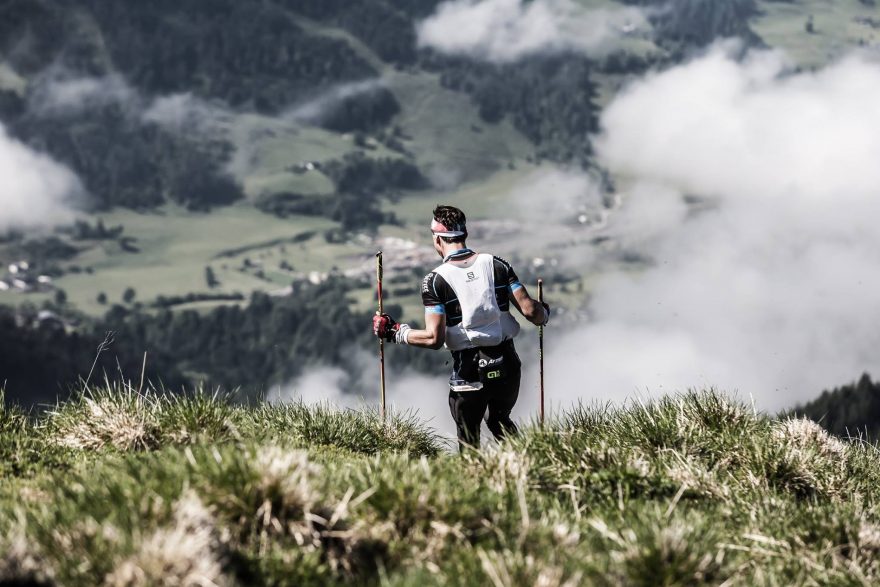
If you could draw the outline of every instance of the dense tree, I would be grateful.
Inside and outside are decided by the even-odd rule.
[[[816,399],[795,409],[795,413],[815,420],[832,433],[842,436],[866,436],[872,440],[880,440],[880,382],[873,382],[869,374],[864,373],[858,381],[832,390],[826,390]]]
[[[627,3],[655,7],[648,15],[660,43],[671,48],[677,48],[708,45],[719,38],[737,37],[753,43],[760,42],[759,37],[749,28],[749,20],[758,14],[757,0],[622,0]]]
[[[323,216],[339,222],[343,231],[378,227],[382,224],[397,222],[394,214],[381,211],[380,197],[395,197],[403,190],[419,190],[427,188],[429,183],[416,166],[407,160],[396,158],[373,159],[358,153],[346,155],[343,159],[326,163],[321,169],[334,183],[337,194],[333,197],[322,195],[308,195],[284,192],[264,195],[256,201],[257,207],[265,212],[284,217],[295,214]]]
[[[71,166],[83,180],[97,207],[103,209],[117,205],[138,208],[151,207],[163,203],[166,196],[191,208],[202,209],[233,202],[243,196],[241,189],[221,168],[231,148],[225,144],[197,142],[167,131],[155,124],[147,123],[132,115],[124,104],[107,104],[102,107],[51,115],[29,113],[11,124],[13,131],[38,149],[46,150],[59,160]],[[93,231],[86,235],[94,239],[97,235]]]
[[[106,334],[99,325],[89,326],[69,333],[52,321],[40,321],[34,308],[26,306],[18,310],[0,306],[0,387],[5,388],[7,400],[28,405],[53,405],[56,399],[66,397],[73,387],[88,376],[93,364],[92,381],[103,378],[105,373],[111,377],[121,374],[132,381],[139,376],[142,365],[143,351],[137,352],[123,340],[115,340],[111,346],[112,352],[97,352]],[[166,361],[159,364],[148,363],[146,376],[153,381],[162,381],[175,388],[184,382],[173,362]]]
[[[175,389],[200,382],[229,390],[240,388],[242,396],[255,396],[275,385],[287,383],[309,367],[334,364],[347,370],[355,381],[363,378],[363,367],[353,350],[376,348],[370,329],[372,311],[352,312],[347,294],[355,284],[336,276],[319,285],[299,284],[291,296],[274,298],[261,292],[252,294],[246,305],[219,306],[209,311],[171,310],[172,305],[205,299],[243,299],[243,295],[205,294],[162,299],[157,311],[149,312],[115,304],[100,321],[84,320],[73,333],[39,322],[34,308],[17,311],[0,306],[0,382],[6,381],[7,397],[23,403],[44,402],[64,395],[79,379],[87,376],[100,343],[110,331],[112,341],[98,357],[94,374],[138,380],[144,353],[148,352],[148,380]],[[446,353],[412,353],[399,348],[390,368],[440,368],[447,359]],[[401,308],[388,303],[387,310],[400,316]]]
[[[425,66],[440,72],[442,84],[451,89],[468,93],[477,105],[481,116],[487,123],[496,123],[508,116],[514,126],[537,145],[539,157],[586,164],[591,152],[590,134],[597,130],[597,113],[594,101],[596,89],[591,77],[592,62],[585,57],[565,54],[525,58],[516,64],[498,65],[474,62],[468,59],[435,56],[425,62]]]

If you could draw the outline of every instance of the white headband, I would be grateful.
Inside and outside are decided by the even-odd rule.
[[[432,219],[431,228],[432,233],[436,236],[445,237],[455,237],[466,236],[466,232],[462,230],[451,230],[435,219]]]

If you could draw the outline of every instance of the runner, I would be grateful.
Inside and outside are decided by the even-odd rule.
[[[550,315],[550,307],[531,298],[508,262],[489,254],[476,252],[467,247],[466,216],[460,209],[450,206],[436,206],[431,227],[434,248],[444,261],[424,278],[421,289],[425,312],[426,329],[420,330],[396,322],[388,313],[373,317],[374,334],[392,342],[436,350],[445,346],[452,352],[453,366],[450,379],[449,406],[456,425],[461,450],[466,446],[479,447],[481,422],[485,414],[488,427],[497,440],[518,430],[510,415],[518,397],[521,374],[521,363],[514,347],[513,339],[521,328],[509,311],[512,304],[529,321],[537,325],[546,325]]]

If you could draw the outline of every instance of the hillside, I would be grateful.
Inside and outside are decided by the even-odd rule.
[[[532,427],[514,441],[461,456],[449,454],[416,418],[396,416],[383,425],[374,413],[287,406],[237,407],[202,394],[171,398],[119,387],[94,391],[60,406],[36,422],[12,408],[0,413],[0,582],[5,584],[64,585],[240,584],[257,585],[377,584],[388,585],[684,585],[871,584],[879,581],[880,520],[877,515],[879,478],[875,446],[836,440],[807,420],[770,418],[715,392],[694,393],[621,409],[582,407],[561,415],[543,429]]]
[[[869,374],[865,373],[855,382],[829,390],[824,390],[816,399],[796,407],[792,412],[819,422],[827,431],[842,437],[853,437],[876,441],[880,436],[880,384],[872,380]]]

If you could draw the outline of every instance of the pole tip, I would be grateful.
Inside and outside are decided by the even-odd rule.
[[[543,285],[543,279],[539,278],[538,281],[538,285],[541,286]]]
[[[375,256],[377,257],[381,257],[382,256],[382,252],[380,249],[376,254]]]

